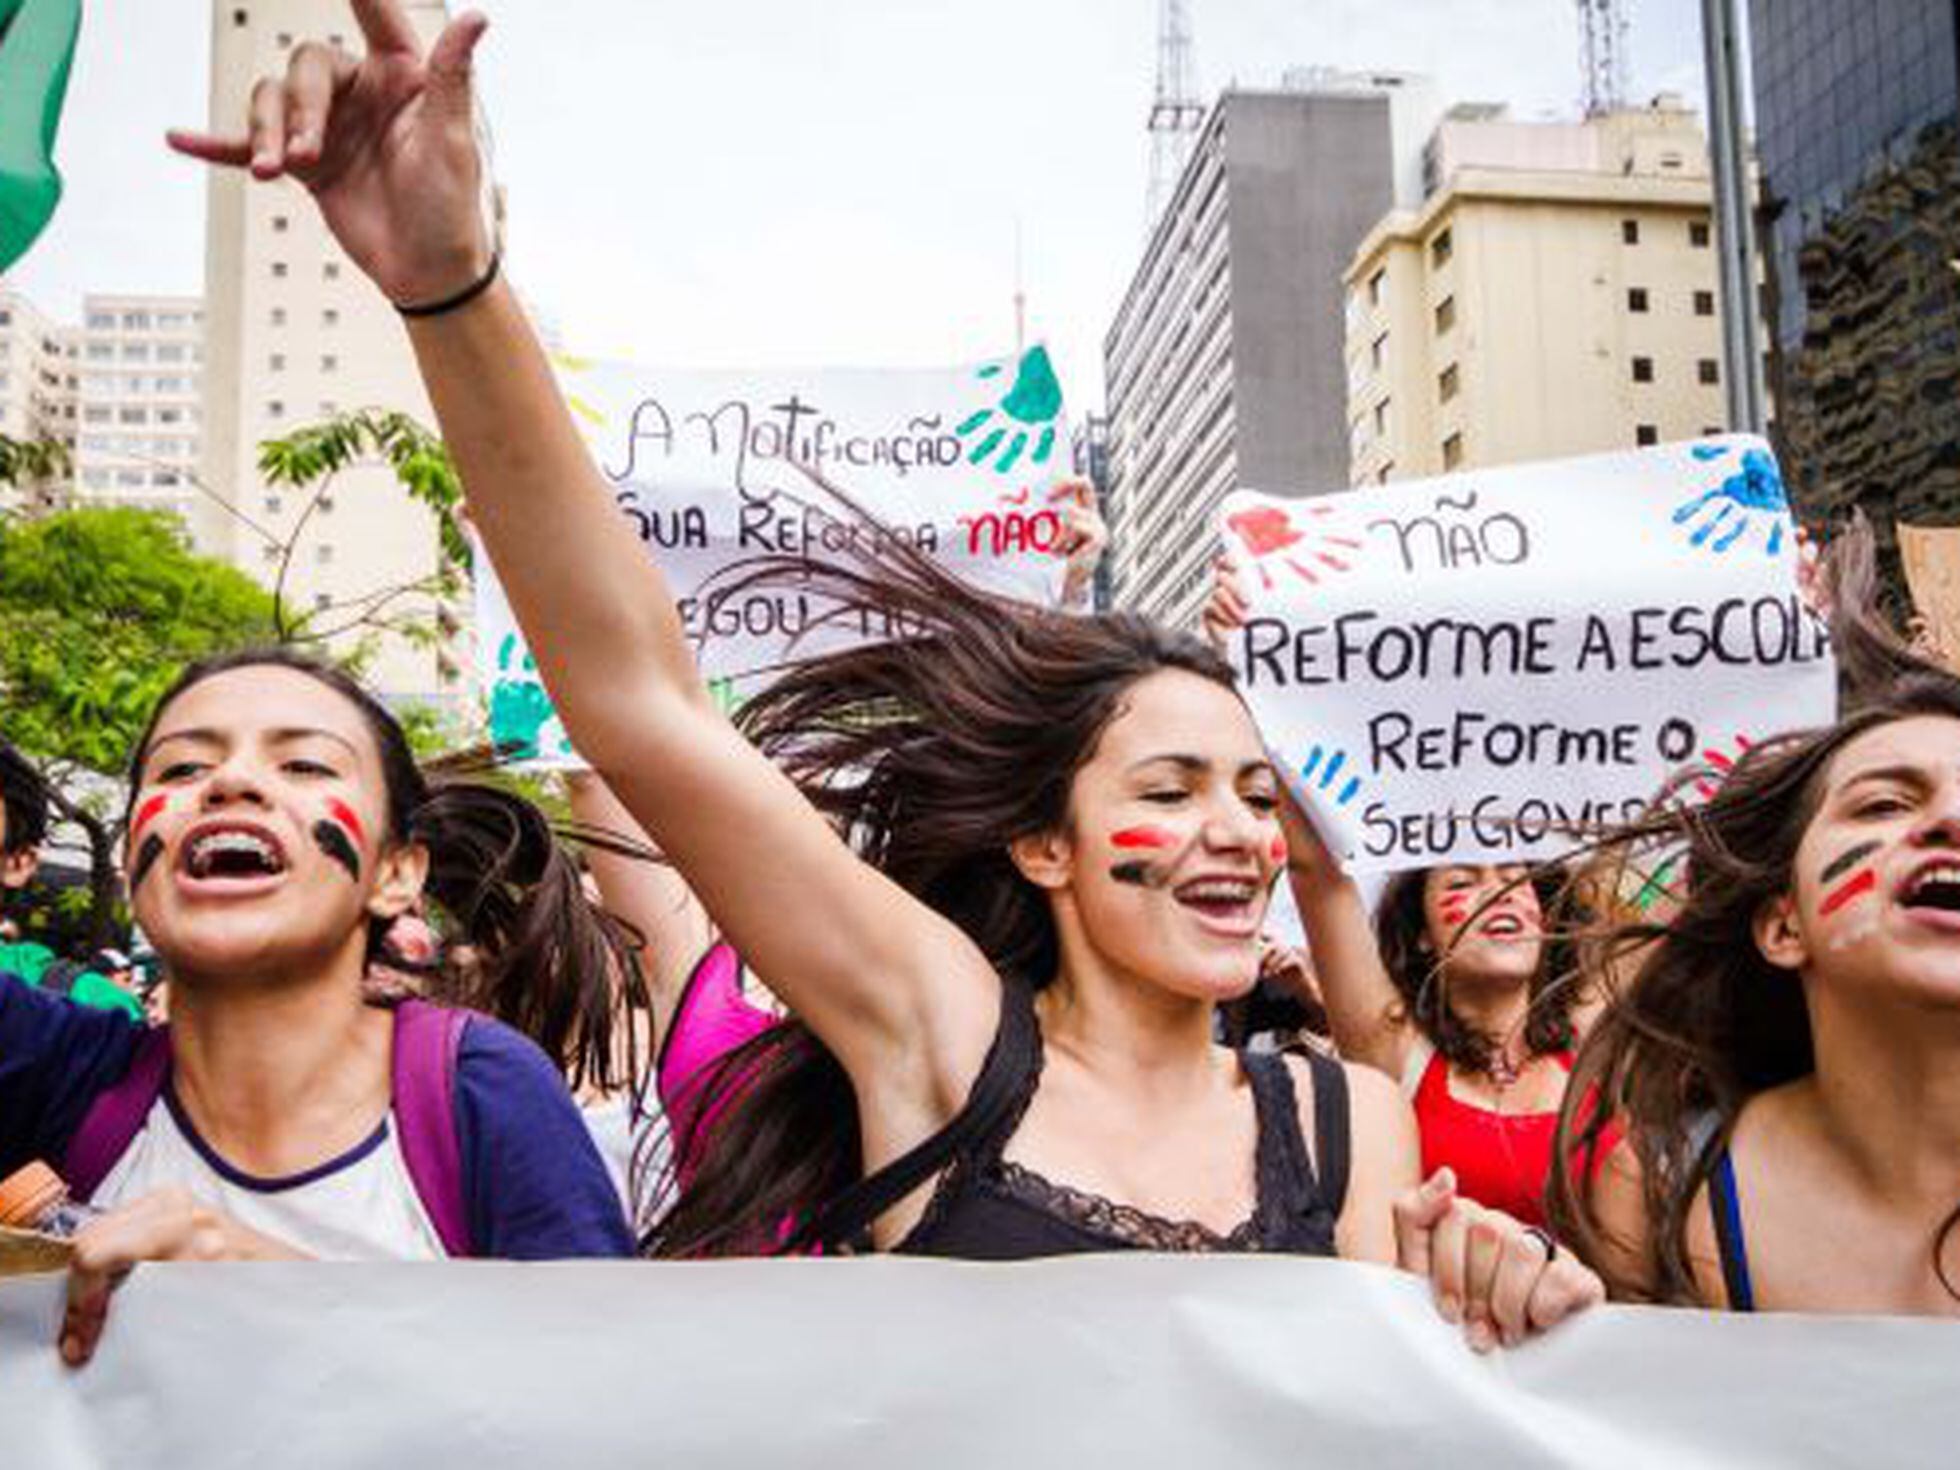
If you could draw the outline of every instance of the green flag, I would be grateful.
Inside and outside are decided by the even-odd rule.
[[[81,0],[0,0],[0,273],[12,266],[41,233],[59,200],[62,186],[52,153],[81,19]]]

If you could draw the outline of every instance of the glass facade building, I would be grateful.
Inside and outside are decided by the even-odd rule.
[[[1749,7],[1757,140],[1763,170],[1773,387],[1785,472],[1805,516],[1834,518],[1861,504],[1889,547],[1893,521],[1953,523],[1960,518],[1960,252],[1960,0],[1752,0]]]

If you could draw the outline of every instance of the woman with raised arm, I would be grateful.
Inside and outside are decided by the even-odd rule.
[[[623,525],[579,438],[483,227],[468,70],[483,18],[454,20],[424,59],[397,0],[360,0],[366,60],[303,45],[282,80],[260,82],[244,137],[177,137],[185,152],[307,184],[340,242],[387,296],[409,313],[410,336],[489,552],[573,740],[797,1017],[731,1058],[735,1095],[716,1121],[716,1147],[668,1224],[668,1249],[726,1253],[805,1241],[1000,1258],[1141,1245],[1292,1250],[1403,1261],[1427,1274],[1479,1347],[1514,1339],[1593,1298],[1597,1280],[1506,1219],[1453,1198],[1446,1178],[1417,1194],[1413,1128],[1392,1087],[1331,1062],[1258,1065],[1212,1046],[1213,1006],[1251,984],[1267,891],[1284,859],[1275,776],[1227,671],[1202,645],[1127,617],[1079,618],[1020,607],[977,593],[895,538],[863,537],[854,563],[765,559],[751,579],[791,579],[854,610],[897,615],[919,638],[838,653],[791,671],[749,708],[753,746],[722,716],[700,680],[672,593]]]
[[[1726,1309],[1960,1315],[1960,833],[1960,679],[1900,645],[1873,616],[1871,550],[1862,532],[1840,540],[1832,643],[1855,692],[1850,712],[1828,729],[1756,745],[1705,802],[1659,803],[1652,817],[1613,836],[1605,850],[1679,849],[1678,910],[1666,924],[1627,924],[1612,937],[1616,948],[1637,958],[1637,972],[1581,1047],[1574,1079],[1609,1103],[1586,1118],[1568,1103],[1571,1150],[1562,1149],[1552,1202],[1571,1239],[1604,1269],[1619,1297]],[[1610,1119],[1625,1132],[1617,1147],[1603,1132]],[[1594,1154],[1605,1164],[1588,1175],[1577,1162]]]

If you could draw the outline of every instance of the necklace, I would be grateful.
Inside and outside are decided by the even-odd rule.
[[[1501,1090],[1506,1089],[1516,1084],[1519,1079],[1520,1073],[1518,1066],[1511,1061],[1507,1052],[1499,1047],[1492,1056],[1489,1065],[1489,1074],[1494,1085]]]

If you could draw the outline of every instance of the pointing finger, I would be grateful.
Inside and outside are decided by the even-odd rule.
[[[166,142],[172,150],[182,155],[208,163],[230,167],[244,167],[252,158],[252,147],[249,138],[223,137],[188,130],[173,129],[166,131]]]
[[[418,59],[422,53],[420,39],[399,0],[350,0],[370,55],[404,55]]]

